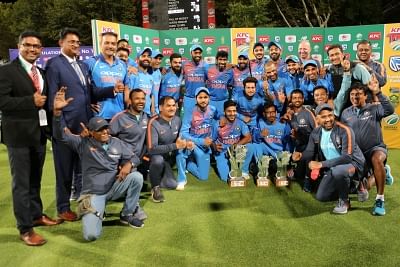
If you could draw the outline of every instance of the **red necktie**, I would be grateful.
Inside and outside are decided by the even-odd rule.
[[[34,65],[32,65],[31,72],[31,78],[33,82],[35,88],[37,92],[40,92],[40,86],[39,75],[37,69]]]

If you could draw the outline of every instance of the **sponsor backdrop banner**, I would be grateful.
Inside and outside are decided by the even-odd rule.
[[[257,42],[262,42],[265,46],[266,54],[269,54],[268,50],[267,45],[270,41],[274,41],[279,43],[282,47],[282,59],[286,58],[286,56],[291,55],[298,55],[298,46],[301,40],[307,40],[310,42],[311,50],[311,57],[322,63],[323,52],[323,40],[324,28],[257,28]]]
[[[96,54],[98,50],[99,34],[105,31],[113,31],[119,34],[120,38],[128,39],[133,51],[132,58],[136,56],[136,52],[144,47],[159,48],[164,55],[163,64],[169,65],[169,55],[175,52],[182,54],[184,58],[190,58],[190,47],[194,44],[199,44],[204,48],[203,55],[205,61],[211,64],[215,64],[215,56],[218,50],[226,50],[229,54],[229,61],[236,64],[238,52],[247,51],[252,59],[252,48],[255,42],[261,42],[266,44],[270,41],[279,42],[283,48],[282,57],[293,54],[297,55],[298,45],[302,39],[310,40],[312,57],[319,60],[324,64],[329,63],[325,50],[331,44],[338,43],[342,45],[346,56],[352,60],[356,60],[356,46],[359,41],[365,39],[371,42],[374,59],[385,64],[388,75],[388,82],[384,89],[385,94],[389,96],[392,103],[396,109],[396,114],[386,118],[382,124],[385,141],[390,148],[400,148],[399,127],[399,121],[400,107],[399,103],[400,79],[400,24],[387,24],[326,28],[243,28],[221,29],[184,30],[159,31],[102,21],[92,20],[93,43]]]
[[[218,50],[224,50],[231,54],[230,47],[230,29],[216,29],[212,30],[202,29],[200,30],[182,30],[164,31],[160,31],[160,45],[164,58],[164,63],[169,64],[169,56],[173,53],[178,53],[182,54],[183,58],[190,58],[190,47],[195,44],[201,45],[203,49],[203,57],[206,62],[210,64],[215,64],[215,56]],[[229,56],[228,60],[230,61],[231,57]]]
[[[387,71],[387,83],[383,90],[384,92],[389,98],[392,104],[395,108],[395,113],[385,118],[382,123],[382,127],[385,141],[388,147],[393,147],[400,148],[400,125],[399,121],[400,107],[399,103],[400,99],[400,23],[396,24],[386,24],[384,32],[384,53],[383,62]]]
[[[341,44],[344,52],[347,58],[353,60],[357,59],[356,53],[357,49],[357,45],[359,41],[363,40],[367,40],[371,43],[372,49],[372,55],[375,60],[382,62],[383,45],[383,36],[384,24],[379,24],[377,25],[372,25],[354,26],[342,27],[326,28],[324,35],[325,36],[324,49],[325,50],[332,44]],[[324,53],[324,63],[328,65],[329,61],[326,53]]]

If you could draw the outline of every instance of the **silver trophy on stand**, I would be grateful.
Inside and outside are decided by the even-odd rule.
[[[259,171],[257,175],[257,186],[260,187],[267,187],[270,185],[270,181],[268,178],[268,174],[269,164],[273,157],[264,155],[260,158],[259,158],[257,163]]]
[[[282,187],[287,186],[290,184],[289,183],[287,175],[287,168],[289,164],[291,156],[291,153],[287,151],[277,152],[277,171],[275,181],[275,185],[278,187]]]
[[[234,145],[228,148],[228,152],[231,169],[229,173],[229,185],[232,187],[245,187],[246,185],[246,180],[242,175],[241,168],[245,160],[247,152],[247,149],[245,145],[238,145],[234,146]]]

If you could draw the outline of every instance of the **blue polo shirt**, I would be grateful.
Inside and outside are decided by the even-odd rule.
[[[165,96],[169,96],[173,97],[176,101],[178,101],[180,96],[180,89],[183,82],[183,75],[180,73],[176,74],[173,70],[170,69],[164,76],[161,82],[159,93],[159,99],[160,99]]]
[[[130,75],[129,78],[129,89],[131,90],[136,89],[140,89],[144,91],[146,95],[145,98],[145,103],[144,112],[150,115],[151,115],[151,97],[153,89],[154,84],[154,80],[152,75],[139,69],[137,74],[135,75]]]

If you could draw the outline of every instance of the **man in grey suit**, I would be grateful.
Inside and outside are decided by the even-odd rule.
[[[80,52],[80,34],[76,29],[70,28],[61,29],[59,43],[61,50],[60,55],[49,60],[46,66],[46,78],[49,89],[49,109],[52,110],[54,98],[58,90],[62,87],[67,87],[66,94],[68,98],[73,98],[74,100],[70,105],[63,110],[63,117],[62,125],[67,128],[72,134],[79,134],[82,130],[80,123],[87,124],[92,115],[91,106],[91,93],[88,80],[88,71],[86,65],[78,59]],[[74,184],[74,193],[79,196],[82,186],[82,180],[81,167],[79,155],[60,140],[53,136],[52,141],[56,179],[56,196],[58,217],[67,221],[73,221],[77,219],[77,215],[70,208],[71,185]]]
[[[17,227],[20,233],[20,237],[27,245],[38,246],[47,243],[45,239],[33,230],[33,226],[50,226],[62,222],[53,220],[43,213],[43,207],[40,195],[42,170],[45,159],[46,145],[45,129],[49,118],[46,118],[46,99],[47,89],[43,72],[33,64],[39,58],[42,50],[41,37],[35,32],[23,32],[19,37],[18,47],[20,56],[9,64],[0,67],[0,109],[2,113],[2,123],[1,130],[3,142],[7,147],[12,178],[12,191],[14,214],[17,221]]]

